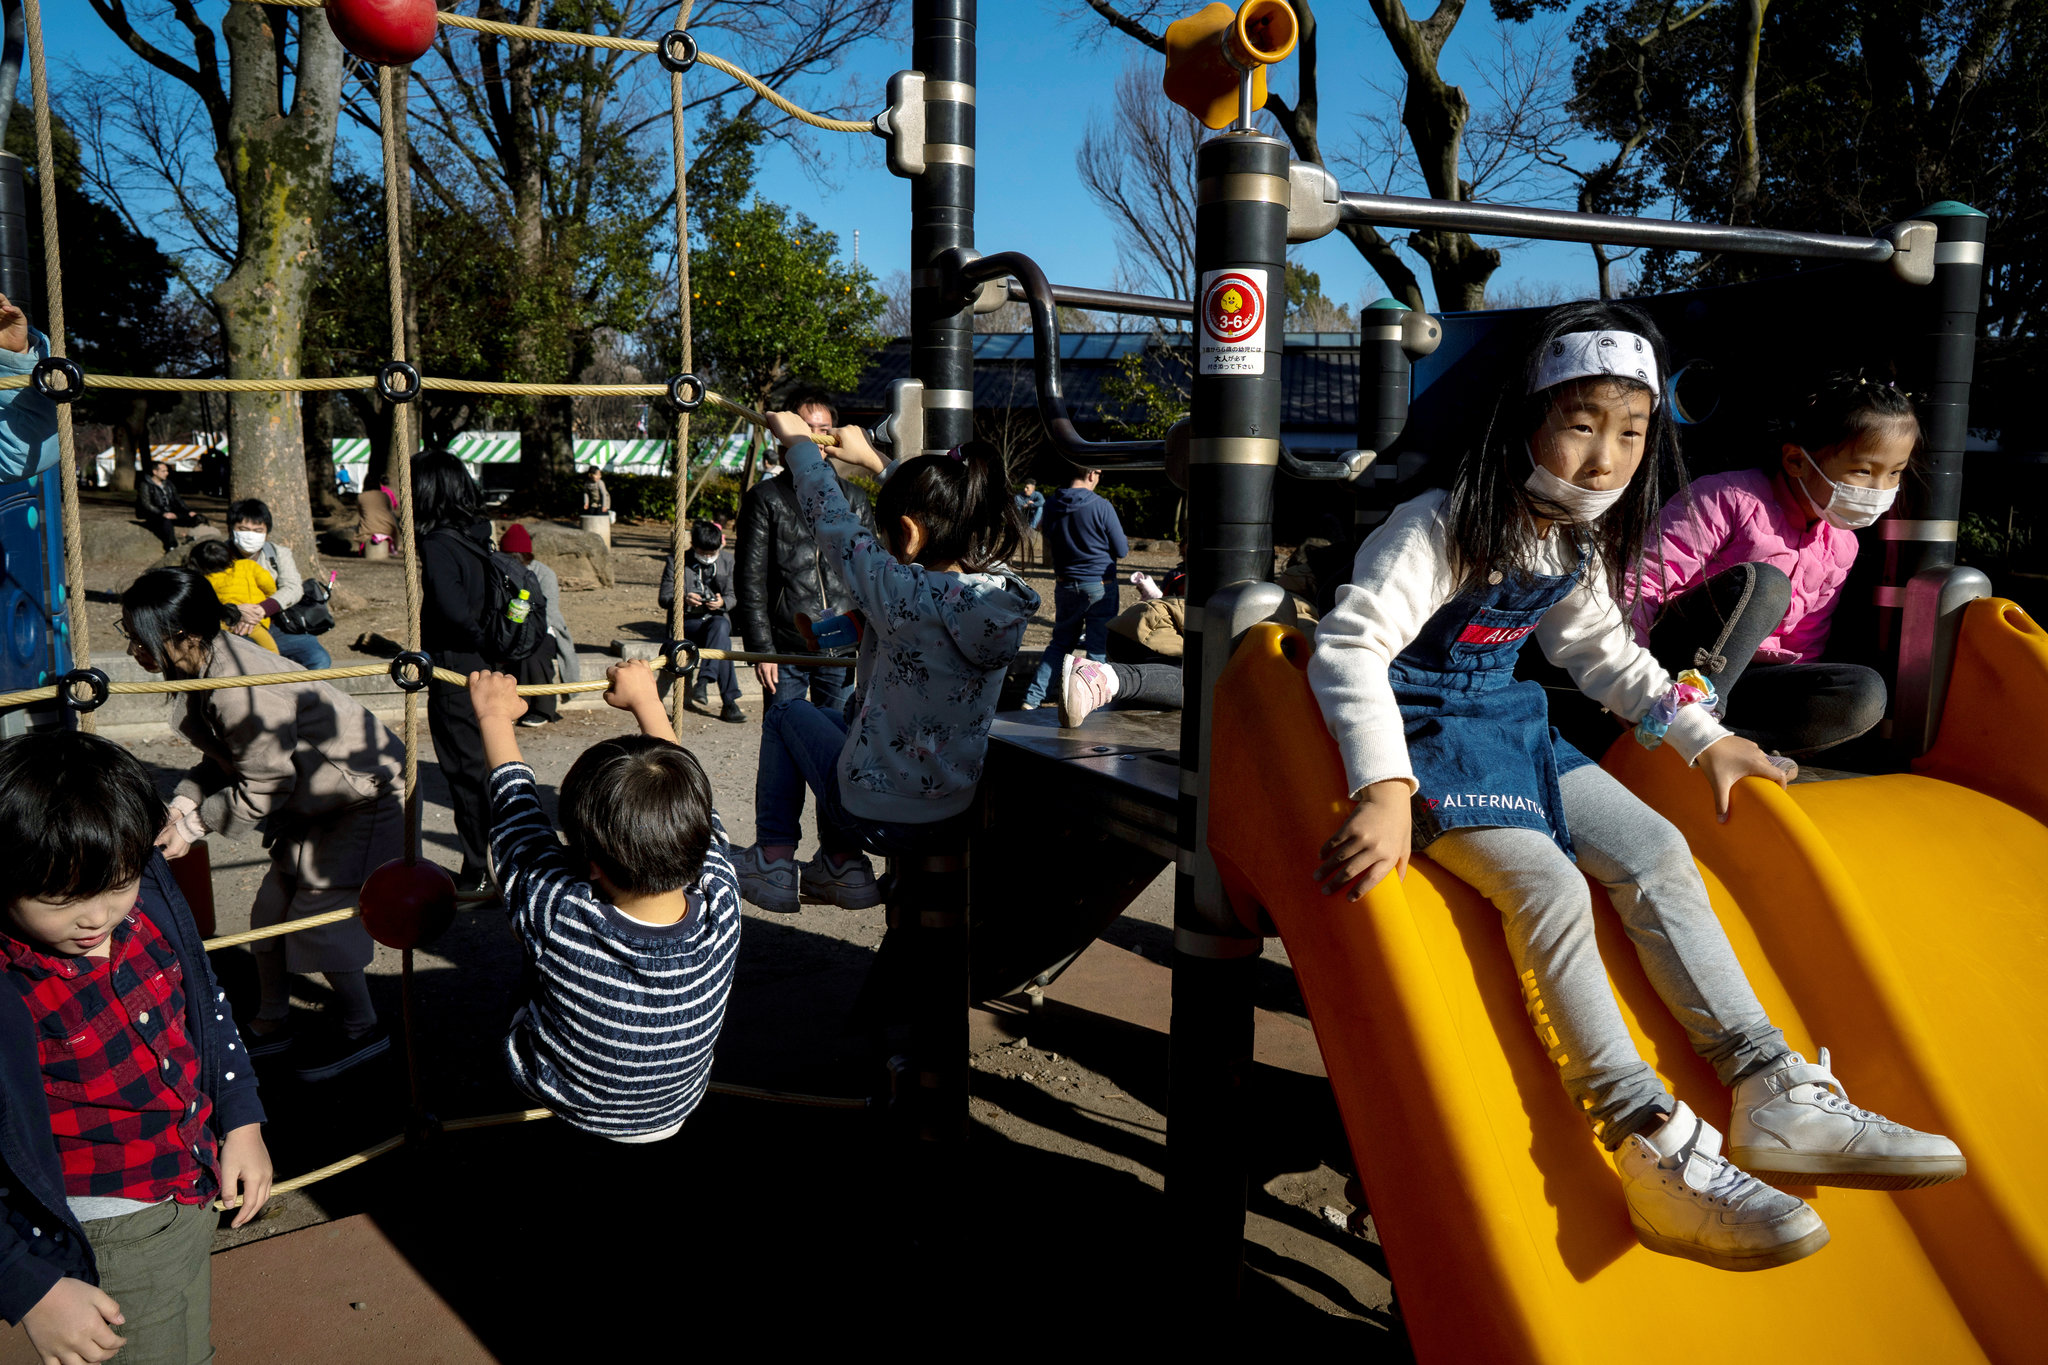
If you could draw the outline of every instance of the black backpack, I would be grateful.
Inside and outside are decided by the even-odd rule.
[[[494,663],[515,664],[534,655],[548,636],[546,605],[540,581],[529,566],[514,554],[489,550],[468,535],[456,533],[449,538],[482,561],[486,574],[485,613],[477,625],[483,658]],[[518,599],[523,589],[531,606],[524,621],[514,621],[508,613],[510,604]]]

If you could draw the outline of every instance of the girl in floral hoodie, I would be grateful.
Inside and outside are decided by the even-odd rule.
[[[822,853],[798,872],[791,848],[749,848],[738,859],[743,896],[763,908],[794,911],[800,900],[863,909],[881,899],[863,848],[904,855],[934,841],[934,827],[969,810],[980,778],[998,694],[1040,598],[1004,563],[1020,545],[1021,530],[1000,459],[976,444],[887,466],[857,427],[839,428],[836,455],[887,477],[874,512],[881,540],[852,513],[801,417],[771,413],[770,430],[783,442],[800,508],[823,552],[859,605],[862,628],[856,693],[847,715],[806,704],[773,707],[764,718],[764,767],[780,749],[818,796]]]

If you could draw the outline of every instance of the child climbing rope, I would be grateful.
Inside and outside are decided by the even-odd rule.
[[[1888,511],[1921,439],[1919,422],[1910,398],[1890,384],[1850,374],[1831,376],[1782,423],[1784,439],[1766,467],[1709,476],[1665,508],[1657,557],[1642,576],[1635,615],[1638,637],[1671,669],[1697,668],[1714,684],[1728,728],[1773,751],[1801,758],[1841,744],[1874,728],[1883,718],[1888,694],[1882,677],[1871,668],[1823,659],[1833,615],[1858,552],[1857,531]]]
[[[1670,418],[1659,402],[1663,344],[1648,316],[1623,304],[1577,303],[1550,310],[1535,327],[1482,439],[1457,459],[1449,486],[1402,504],[1359,550],[1350,583],[1321,624],[1308,678],[1341,752],[1356,810],[1325,846],[1316,881],[1355,900],[1421,848],[1498,907],[1530,1016],[1567,1092],[1615,1158],[1638,1239],[1650,1249],[1737,1271],[1782,1265],[1818,1251],[1829,1232],[1809,1205],[1746,1174],[1747,1167],[1801,1182],[1902,1189],[1961,1177],[1965,1158],[1948,1139],[1907,1129],[1849,1103],[1823,1052],[1817,1066],[1791,1051],[1749,987],[1679,831],[1550,730],[1542,687],[1513,677],[1516,658],[1529,636],[1590,695],[1621,716],[1648,719],[1641,733],[1703,769],[1725,820],[1731,788],[1743,777],[1785,778],[1753,742],[1728,733],[1711,714],[1712,688],[1692,673],[1676,682],[1634,638],[1617,596],[1662,503],[1685,482]],[[1721,1133],[1672,1097],[1634,1046],[1599,960],[1587,874],[1604,884],[1657,992],[1735,1098],[1726,1157]]]

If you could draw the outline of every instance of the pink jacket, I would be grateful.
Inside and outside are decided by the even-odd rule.
[[[1638,636],[1644,642],[1663,602],[1679,596],[1725,570],[1746,563],[1766,563],[1783,571],[1790,581],[1790,605],[1778,630],[1765,640],[1755,656],[1766,662],[1811,661],[1823,653],[1833,612],[1858,551],[1857,536],[1818,519],[1810,528],[1786,510],[1775,474],[1752,468],[1704,478],[1692,484],[1694,507],[1690,516],[1679,498],[1664,509],[1659,551],[1663,575],[1648,574],[1640,585],[1635,617]]]

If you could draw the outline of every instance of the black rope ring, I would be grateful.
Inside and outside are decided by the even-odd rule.
[[[393,360],[384,363],[379,369],[376,381],[377,392],[387,401],[394,403],[408,403],[419,397],[422,387],[421,378],[416,367],[405,361]],[[394,385],[394,380],[403,380],[403,385]]]
[[[63,675],[58,682],[58,697],[74,712],[87,713],[95,711],[108,700],[110,692],[108,675],[97,668],[76,669]],[[90,688],[90,696],[81,699],[74,690],[81,685]]]
[[[699,668],[698,646],[688,641],[671,639],[664,642],[662,649],[662,670],[674,676],[680,677],[694,674]]]
[[[673,376],[668,382],[667,402],[674,410],[681,413],[691,413],[700,408],[706,399],[708,388],[700,377],[690,372]],[[686,398],[685,393],[692,395]]]
[[[670,30],[659,41],[656,54],[661,64],[671,72],[679,74],[688,72],[695,64],[699,55],[697,42],[687,32],[680,30]]]
[[[31,381],[40,394],[54,403],[69,404],[82,395],[85,381],[83,371],[76,362],[67,357],[51,356],[38,360],[31,370]],[[55,387],[51,382],[52,376],[63,375],[64,387]]]
[[[433,661],[428,653],[417,651],[405,651],[392,659],[389,670],[392,681],[400,690],[411,693],[425,689],[432,677]]]

